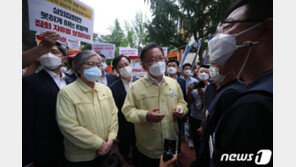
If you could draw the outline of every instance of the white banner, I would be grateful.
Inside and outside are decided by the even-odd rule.
[[[141,61],[139,56],[132,56],[128,57],[130,58],[132,69],[132,75],[140,78],[146,75],[147,72],[142,68]]]
[[[138,56],[138,49],[134,48],[124,47],[119,47],[119,55],[132,56]]]
[[[162,47],[164,54],[165,57],[167,57],[168,51],[168,47]]]
[[[97,53],[103,54],[106,58],[107,59],[114,59],[115,53],[115,48],[116,48],[115,44],[104,43],[94,42],[93,43],[92,48],[93,50],[99,52]]]
[[[45,32],[50,30],[58,32],[60,35],[65,36],[70,39],[72,39],[86,42],[91,43],[93,42],[93,32],[94,14],[94,10],[90,7],[76,0],[28,0],[29,18],[29,24],[30,30],[41,32]]]

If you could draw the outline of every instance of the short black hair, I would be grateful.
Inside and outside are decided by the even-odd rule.
[[[205,64],[200,67],[206,68],[210,68],[210,66]]]
[[[247,5],[247,9],[246,14],[248,18],[248,20],[255,20],[262,21],[268,18],[273,18],[273,0],[237,0],[236,2],[232,4],[226,13],[226,15],[224,16],[228,17],[230,13],[231,13],[238,8],[244,5]]]
[[[163,49],[156,44],[155,42],[152,42],[148,44],[144,46],[144,47],[141,52],[140,57],[141,61],[144,62],[145,57],[145,53],[150,50],[154,48],[159,48],[161,51],[164,56],[164,54]]]
[[[185,63],[182,67],[183,71],[185,67],[188,66],[191,68],[193,66],[189,63]]]
[[[126,58],[130,63],[130,61],[129,57],[128,57],[124,55],[118,55],[120,56],[116,56],[113,60],[113,64],[112,62],[114,68],[117,68],[117,66],[119,62],[121,59],[122,58]]]
[[[99,55],[105,59],[106,58],[105,55],[104,55],[100,53]]]
[[[169,58],[167,62],[167,65],[172,62],[176,62],[176,63],[179,68],[179,61],[175,58]]]

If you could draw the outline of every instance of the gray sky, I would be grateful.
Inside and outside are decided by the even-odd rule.
[[[95,13],[94,18],[94,27],[93,32],[105,35],[110,34],[110,30],[108,28],[113,26],[114,24],[115,19],[118,18],[121,27],[124,28],[124,21],[131,23],[133,19],[134,21],[135,16],[138,11],[142,12],[142,15],[147,17],[150,21],[151,19],[150,5],[146,2],[145,4],[143,0],[80,0],[80,1],[93,8]]]

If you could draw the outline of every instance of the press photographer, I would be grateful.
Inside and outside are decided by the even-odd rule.
[[[207,68],[201,67],[198,72],[198,82],[195,82],[191,83],[188,87],[188,94],[187,96],[189,104],[190,104],[191,112],[189,115],[189,132],[194,144],[194,148],[196,152],[197,151],[199,138],[201,133],[201,127],[202,121],[204,117],[203,109],[204,105],[203,98],[208,82],[209,77]]]

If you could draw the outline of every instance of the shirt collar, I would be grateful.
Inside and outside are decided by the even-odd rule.
[[[58,75],[54,72],[45,68],[44,69],[52,78],[59,77],[60,79],[63,79],[65,78],[65,74],[61,71],[60,72],[62,76],[61,78],[60,77],[59,75]]]
[[[120,77],[121,81],[122,79],[123,84],[127,84],[132,83],[132,78],[131,78],[130,82],[125,81],[125,80]]]
[[[83,82],[80,78],[77,78],[77,83],[80,88],[85,92],[88,92],[92,90],[93,89],[98,92],[99,92],[99,83],[95,82],[94,83],[94,88],[89,87],[88,85]]]
[[[162,84],[160,83],[167,81],[165,80],[165,76],[163,73],[163,77],[161,81],[159,82],[154,78],[147,73],[146,77],[145,75],[146,82],[146,86],[149,86],[154,83],[159,86],[160,85]]]

